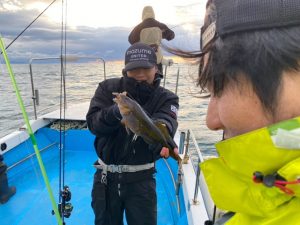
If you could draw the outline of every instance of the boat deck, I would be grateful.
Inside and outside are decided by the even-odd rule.
[[[88,111],[90,102],[83,102],[83,103],[72,105],[66,108],[65,113],[65,118],[66,120],[81,121],[85,121],[86,119],[86,115]],[[41,116],[41,118],[46,119],[60,119],[60,115],[61,113],[59,109]]]
[[[5,161],[10,168],[8,172],[10,184],[16,186],[18,192],[5,204],[0,206],[0,216],[2,225],[33,225],[37,224],[50,225],[57,224],[56,217],[51,214],[52,207],[48,193],[35,156],[19,163],[15,166],[11,166],[32,153],[33,153],[32,145],[29,140],[10,151],[5,154]],[[94,215],[90,205],[93,176],[95,170],[92,165],[97,158],[93,145],[93,137],[89,131],[69,130],[66,136],[65,169],[65,185],[69,186],[72,193],[72,197],[71,202],[74,208],[70,217],[65,219],[65,224],[82,225],[89,225],[93,224]],[[158,215],[158,225],[187,224],[186,220],[185,212],[181,213],[185,218],[180,218],[177,213],[175,191],[172,182],[165,179],[167,173],[170,173],[170,169],[165,160],[159,160],[156,165],[158,172],[156,175],[157,179]],[[58,202],[59,170],[59,154],[58,147],[59,133],[49,128],[43,128],[36,133],[39,147],[40,150],[44,149],[41,154],[56,202]]]

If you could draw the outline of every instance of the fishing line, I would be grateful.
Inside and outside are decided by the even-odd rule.
[[[13,39],[13,41],[12,41],[6,46],[5,50],[7,50],[20,36],[34,23],[47,9],[57,0],[53,0],[38,16],[26,27],[26,28]],[[2,50],[1,55],[3,52]]]
[[[61,55],[60,59],[61,69],[60,92],[60,117],[59,124],[60,140],[59,165],[59,206],[62,217],[64,223],[64,217],[69,217],[73,208],[72,204],[67,201],[71,201],[71,193],[69,187],[65,185],[65,146],[66,124],[65,116],[66,112],[66,57],[66,41],[67,19],[67,0],[62,0],[62,5],[61,36]]]
[[[64,156],[65,138],[64,140],[65,135],[63,135],[63,131],[65,131],[65,126],[62,122],[62,116],[64,120],[65,118],[65,110],[63,110],[63,106],[65,106],[65,101],[63,101],[63,96],[65,96],[65,92],[63,92],[64,80],[65,82],[64,75],[64,71],[63,51],[64,45],[63,47],[64,31],[64,1],[62,0],[61,3],[62,3],[61,10],[62,8],[61,15],[61,43],[60,48],[61,46],[60,53],[60,76],[60,93],[59,104],[60,108],[59,133],[60,134],[59,139],[59,190],[59,201],[61,204],[62,200],[61,191],[64,184]]]
[[[58,210],[53,194],[49,181],[43,162],[38,148],[36,139],[31,127],[27,113],[22,99],[20,93],[12,68],[6,52],[4,44],[2,40],[2,37],[0,35],[0,47],[2,51],[4,59],[6,63],[7,69],[11,79],[12,84],[14,88],[17,98],[20,107],[23,115],[27,129],[26,129],[28,133],[34,149],[40,168],[49,195],[52,205],[52,207],[55,213],[57,221],[59,225],[62,225],[62,221],[60,216]]]

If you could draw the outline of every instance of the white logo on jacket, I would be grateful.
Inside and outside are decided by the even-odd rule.
[[[175,112],[176,118],[178,114],[178,110],[176,106],[172,105],[171,106],[171,110],[174,114]]]

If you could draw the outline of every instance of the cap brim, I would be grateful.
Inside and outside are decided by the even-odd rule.
[[[124,67],[125,72],[139,68],[144,68],[149,69],[147,68],[152,68],[156,65],[147,61],[137,61],[135,62],[130,62],[126,64],[125,69]]]

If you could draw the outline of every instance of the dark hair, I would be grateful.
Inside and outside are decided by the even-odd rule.
[[[199,74],[197,84],[201,87],[201,92],[206,90],[207,86],[212,86],[212,95],[220,96],[227,83],[233,81],[238,82],[237,76],[242,75],[251,82],[254,91],[257,95],[266,111],[270,112],[274,115],[281,84],[283,71],[299,70],[300,66],[300,26],[286,27],[235,33],[221,38],[219,37],[204,50],[209,52],[208,62],[203,69],[203,52],[199,51],[190,52],[186,52],[176,49],[169,51],[179,56],[186,58],[193,58],[198,60],[199,65]],[[212,22],[216,20],[216,14],[214,4],[208,3],[206,13],[203,30]]]
[[[288,28],[280,28],[264,30],[246,32],[234,34],[224,38],[218,38],[211,47],[210,54],[206,68],[199,72],[198,84],[203,90],[208,84],[213,86],[213,95],[220,96],[226,85],[229,81],[237,81],[237,76],[242,74],[251,82],[254,91],[261,101],[266,110],[273,113],[277,103],[277,97],[279,93],[283,71],[295,70],[299,70],[300,50],[300,27],[290,27]]]

